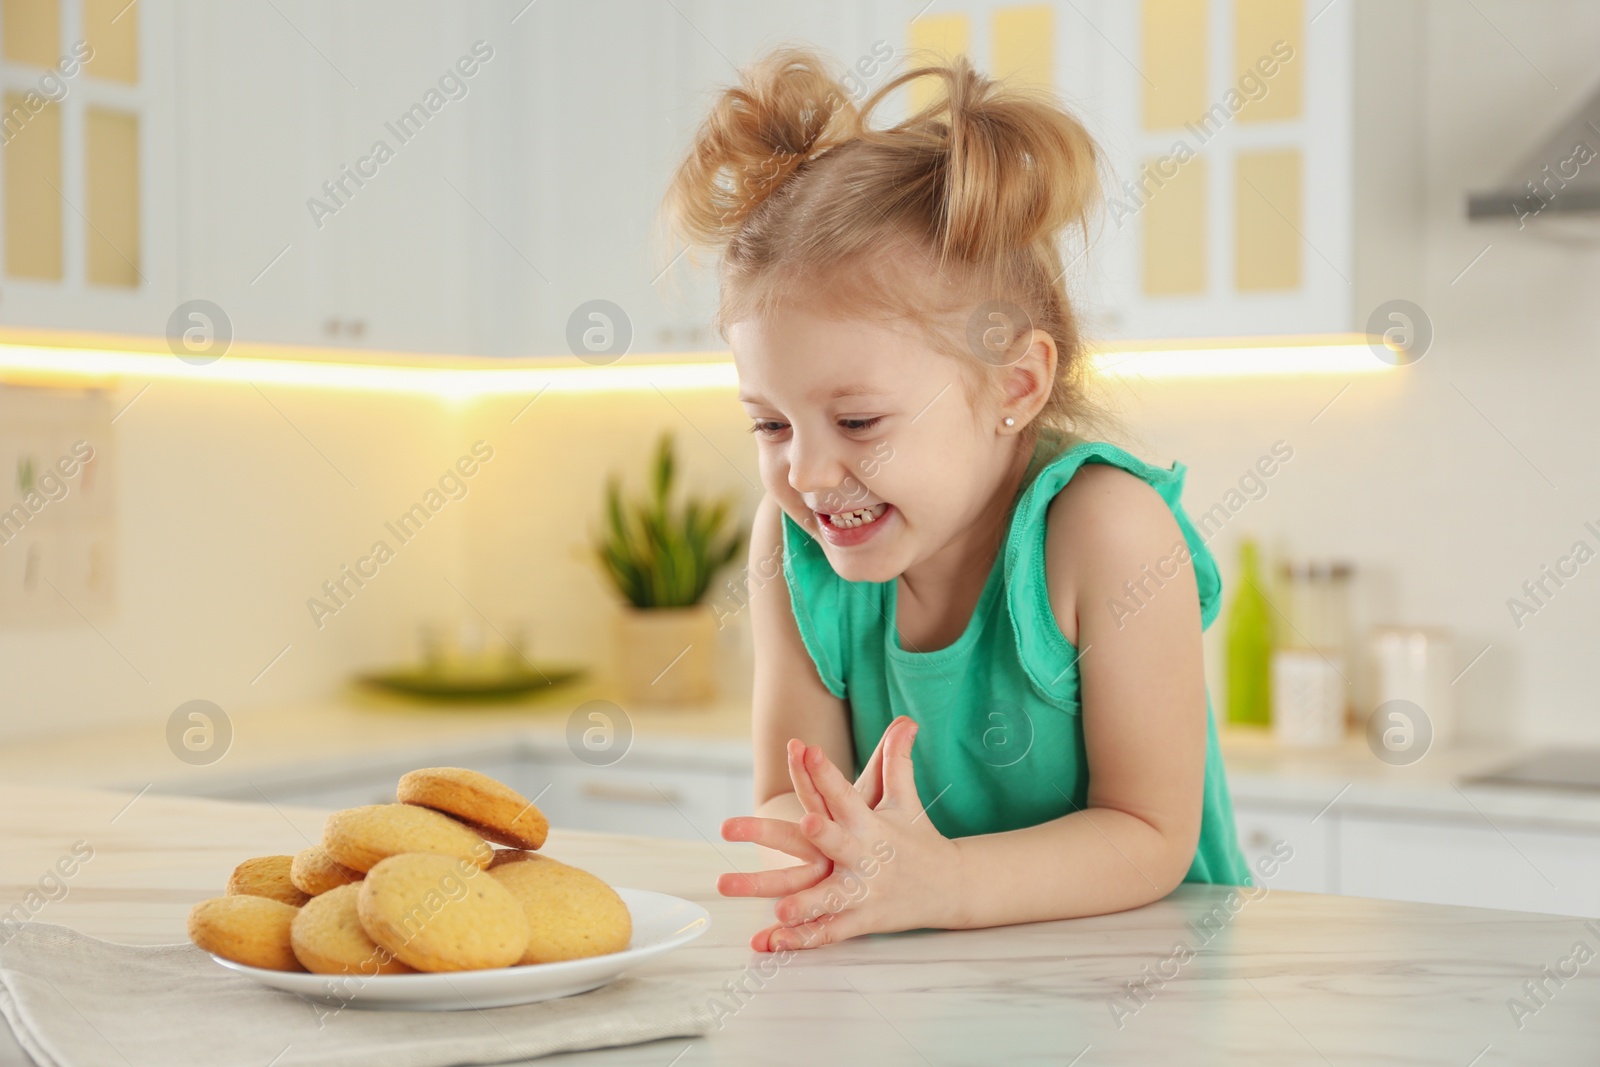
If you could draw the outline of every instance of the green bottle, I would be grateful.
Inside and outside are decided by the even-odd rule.
[[[1261,588],[1262,583],[1256,543],[1246,538],[1240,545],[1240,577],[1228,616],[1226,629],[1227,689],[1227,721],[1232,724],[1263,726],[1270,724],[1270,662],[1272,646],[1272,626],[1271,609]]]

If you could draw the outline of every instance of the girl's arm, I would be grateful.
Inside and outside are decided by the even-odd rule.
[[[1083,722],[1089,766],[1087,809],[1026,829],[951,840],[938,835],[924,815],[911,775],[914,730],[909,720],[895,720],[885,738],[883,801],[873,811],[844,794],[849,785],[822,752],[806,752],[803,765],[834,812],[831,820],[808,814],[800,823],[802,835],[847,870],[778,902],[769,948],[812,947],[868,932],[924,928],[971,928],[1090,915],[1136,907],[1164,896],[1181,882],[1192,861],[1199,833],[1206,743],[1206,708],[1198,595],[1185,541],[1166,503],[1143,481],[1107,465],[1088,465],[1058,494],[1049,511],[1046,566],[1051,605],[1064,635],[1078,648]]]
[[[1047,525],[1046,570],[1052,608],[1065,636],[1079,649],[1080,699],[1089,768],[1087,809],[1041,825],[1007,833],[958,839],[966,881],[956,895],[965,905],[954,919],[959,926],[985,926],[1124,910],[1161,898],[1181,883],[1192,862],[1199,835],[1206,745],[1206,698],[1198,594],[1188,547],[1169,508],[1150,486],[1129,473],[1107,465],[1086,464],[1051,504]],[[984,886],[1009,885],[1011,891],[997,895]]]

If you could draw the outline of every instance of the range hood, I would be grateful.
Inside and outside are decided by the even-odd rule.
[[[1518,228],[1550,229],[1600,238],[1600,89],[1509,173],[1498,188],[1469,194],[1467,215],[1470,220],[1509,220],[1518,222]]]

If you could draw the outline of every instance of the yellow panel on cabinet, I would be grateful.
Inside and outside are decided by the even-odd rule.
[[[1294,289],[1300,287],[1302,271],[1302,158],[1298,148],[1240,155],[1236,158],[1235,209],[1235,285],[1240,292]]]
[[[1142,120],[1146,130],[1177,128],[1197,118],[1205,109],[1208,41],[1207,0],[1143,0],[1141,7],[1141,63],[1143,95]]]
[[[948,60],[959,54],[970,53],[970,20],[966,14],[954,13],[950,14],[925,14],[911,22],[908,28],[908,44],[913,53],[912,60],[914,64],[927,60]],[[911,84],[913,110],[919,110],[943,96],[944,82],[931,78],[921,78]]]
[[[87,277],[90,283],[131,287],[139,285],[140,237],[139,184],[139,121],[136,115],[91,106],[86,113],[86,157]]]
[[[1208,177],[1205,158],[1194,158],[1179,167],[1174,177],[1161,179],[1163,183],[1157,188],[1154,177],[1145,182],[1150,191],[1142,211],[1142,291],[1147,296],[1169,296],[1198,294],[1206,291],[1207,213]],[[1158,165],[1156,158],[1144,161],[1141,173]]]
[[[37,94],[8,92],[4,97],[4,223],[5,269],[9,276],[57,281],[63,278],[62,189],[61,121],[59,106],[43,103]],[[28,109],[29,98],[40,105],[36,112]]]
[[[1239,113],[1240,122],[1282,121],[1300,118],[1303,104],[1302,71],[1303,64],[1303,5],[1301,0],[1235,0],[1235,80],[1250,74],[1266,88],[1264,94],[1248,102]]]
[[[58,60],[60,25],[59,5],[56,0],[4,0],[0,5],[0,40],[3,44],[3,57],[9,61],[43,67],[53,67]]]
[[[1054,39],[1053,8],[1043,4],[1001,8],[994,12],[992,23],[993,72],[996,76],[1008,79],[1016,84],[1054,90],[1055,83],[1053,51]]]
[[[84,69],[94,77],[136,84],[139,78],[137,26],[139,9],[137,0],[83,0],[84,36],[93,51],[93,59]]]

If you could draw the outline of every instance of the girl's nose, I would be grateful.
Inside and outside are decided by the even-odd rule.
[[[838,495],[837,491],[850,472],[835,451],[818,442],[810,441],[802,444],[798,434],[793,434],[787,454],[789,462],[788,481],[797,492],[820,497],[821,506],[826,508],[828,499]]]

